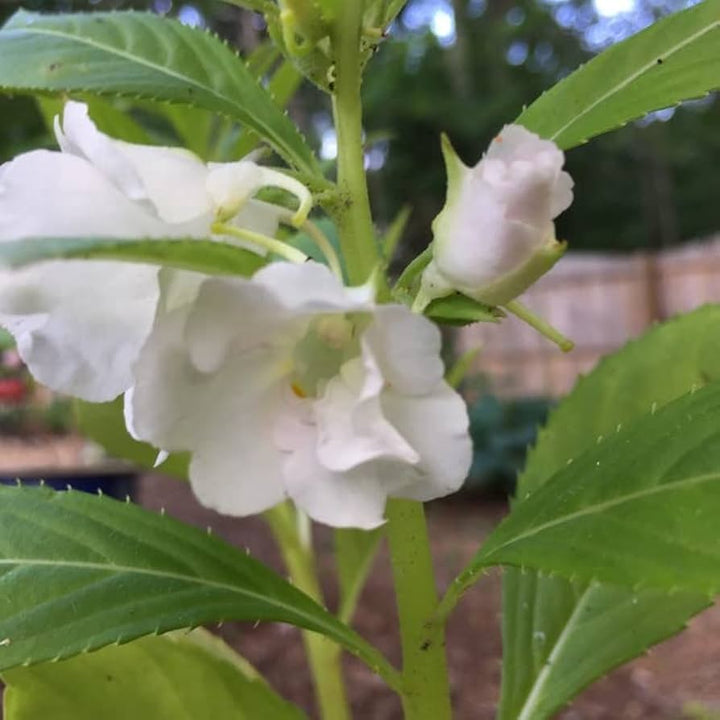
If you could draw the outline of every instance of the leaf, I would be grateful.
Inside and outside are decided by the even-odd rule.
[[[432,301],[423,313],[428,317],[439,323],[457,326],[462,326],[478,322],[488,322],[497,323],[505,315],[500,309],[486,305],[456,292],[455,294]]]
[[[503,577],[503,678],[499,719],[547,717],[595,679],[682,628],[689,618],[707,606],[706,596],[693,593],[667,593],[657,590],[634,591],[602,583],[572,582],[560,577],[549,577],[535,571],[507,568]],[[720,367],[715,360],[720,349],[720,306],[708,306],[656,327],[612,356],[605,358],[591,374],[579,381],[573,392],[558,405],[529,454],[525,470],[518,480],[518,497],[532,493],[574,457],[597,442],[597,437],[615,432],[618,426],[646,413],[653,402],[659,407],[692,389],[720,376]]]
[[[398,245],[405,231],[408,222],[412,213],[412,207],[404,204],[398,212],[387,229],[382,240],[382,255],[387,265],[391,262],[395,254]]]
[[[378,661],[371,647],[323,608],[258,561],[213,536],[168,517],[157,515],[131,504],[77,492],[54,492],[46,488],[0,487],[0,581],[3,601],[0,607],[0,671],[14,666],[65,658],[114,643],[123,643],[145,635],[222,620],[266,620],[290,623],[325,635],[375,665]]]
[[[654,587],[670,591],[684,589],[710,595],[720,589],[720,536],[717,532],[717,517],[720,512],[720,382],[716,382],[639,418],[584,453],[517,505],[505,521],[493,531],[472,563],[471,573],[484,566],[499,564],[530,567],[585,579],[597,579],[631,587]]]
[[[624,588],[608,584],[571,582],[532,571],[523,572],[509,567],[503,575],[503,676],[498,720],[543,720],[549,717],[594,679],[642,652],[649,646],[683,629],[688,619],[709,604],[707,599],[694,593],[680,592],[671,594],[647,590],[634,593]]]
[[[148,444],[133,439],[127,431],[123,413],[123,398],[121,397],[109,403],[92,403],[75,400],[75,412],[78,429],[85,436],[102,446],[110,456],[127,460],[137,465],[150,469],[155,468],[159,450]],[[185,480],[188,476],[189,454],[173,454],[159,466],[158,472]]]
[[[338,578],[340,589],[340,605],[338,616],[342,622],[350,622],[356,608],[358,599],[370,571],[383,535],[382,527],[370,531],[343,528],[335,530],[335,554],[338,571]]]
[[[0,86],[7,91],[68,92],[90,92],[103,95],[119,95],[194,105],[225,115],[246,125],[268,142],[278,153],[299,170],[313,176],[320,176],[320,170],[314,155],[294,125],[256,80],[241,59],[221,41],[208,33],[150,13],[129,12],[45,15],[19,10],[0,31]]]
[[[0,267],[20,268],[40,261],[75,259],[114,260],[159,265],[211,274],[250,276],[267,263],[264,258],[252,252],[232,244],[191,238],[179,239],[123,239],[102,237],[28,238],[0,243]]]
[[[720,0],[706,0],[700,4],[662,19],[643,31],[607,49],[542,95],[519,116],[516,122],[546,138],[554,140],[561,148],[569,149],[595,136],[623,125],[652,111],[704,95],[720,86]]]
[[[145,638],[122,646],[114,646],[57,663],[46,663],[5,673],[4,717],[8,720],[96,720],[101,717],[105,720],[175,720],[203,718],[235,718],[239,720],[255,720],[263,717],[275,720],[302,720],[305,716],[299,709],[280,698],[253,669],[219,639],[202,630],[177,632],[158,637]]]
[[[222,128],[222,124],[230,125],[226,118],[219,118],[212,112],[206,109],[198,107],[190,107],[147,101],[145,107],[168,122],[180,142],[181,146],[189,150],[205,161],[226,160],[215,156],[215,150],[216,138],[221,136],[225,130],[230,128]]]
[[[284,60],[268,82],[268,90],[270,95],[279,108],[285,108],[298,89],[303,79],[302,75],[290,61]],[[244,157],[258,146],[259,140],[257,134],[251,131],[246,131],[240,137],[233,147],[232,157]]]
[[[7,331],[3,328],[0,327],[0,352],[11,349],[15,348],[15,341],[13,336]]]

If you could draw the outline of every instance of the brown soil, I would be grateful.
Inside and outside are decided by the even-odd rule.
[[[713,715],[684,715],[690,703],[699,703],[710,711],[720,709],[720,610],[715,606],[694,620],[687,631],[655,648],[652,653],[618,670],[591,687],[557,717],[563,720],[672,720],[695,717],[709,720]],[[456,720],[492,720],[497,699],[500,677],[501,640],[499,630],[500,574],[490,573],[465,597],[448,628],[448,651]],[[228,623],[218,631],[266,676],[278,691],[314,716],[311,686],[297,629],[280,625],[251,625]],[[506,510],[502,501],[457,500],[429,505],[428,514],[439,585],[445,586],[474,553],[482,537],[497,523]],[[211,526],[215,532],[236,545],[249,548],[253,555],[281,571],[282,567],[276,549],[261,519],[255,518],[236,520],[225,518],[199,507],[186,485],[158,476],[147,476],[140,481],[139,496],[142,503],[153,510],[164,506],[170,515],[201,526]],[[396,664],[399,660],[393,590],[387,555],[383,547],[361,600],[355,623],[358,631],[378,645]],[[362,720],[401,720],[399,701],[380,681],[352,658],[345,660],[355,718]],[[331,608],[337,597],[332,577],[331,533],[321,527],[316,534],[322,575]]]

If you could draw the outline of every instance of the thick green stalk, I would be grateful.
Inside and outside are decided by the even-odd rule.
[[[451,720],[452,714],[446,657],[444,623],[433,623],[438,601],[426,522],[422,503],[406,500],[394,499],[387,502],[387,533],[394,576],[403,652],[403,706],[406,720]]]
[[[338,148],[338,184],[340,196],[333,209],[333,214],[338,224],[341,245],[351,284],[361,284],[368,280],[377,264],[379,254],[374,234],[365,173],[362,134],[362,109],[361,104],[362,62],[360,50],[364,4],[361,0],[345,0],[341,14],[335,24],[332,40],[335,59],[335,91],[333,97],[333,109]]]
[[[403,648],[403,668],[401,693],[406,720],[451,720],[451,710],[444,642],[444,625],[431,622],[438,603],[428,537],[422,504],[413,501],[391,500],[387,507],[389,545],[394,574]],[[345,0],[341,16],[337,19],[332,36],[336,72],[333,108],[338,144],[338,183],[341,199],[331,208],[337,224],[350,282],[356,284],[365,282],[377,266],[380,258],[374,234],[363,161],[361,97],[362,63],[360,49],[364,4],[363,0]]]
[[[313,632],[304,630],[302,634],[310,666],[321,716],[325,720],[352,720],[342,671],[340,647],[326,637]],[[322,593],[318,580],[312,545],[303,541],[297,525],[296,513],[288,503],[276,507],[265,513],[265,517],[280,547],[283,558],[293,583],[301,590],[321,604],[324,604]]]

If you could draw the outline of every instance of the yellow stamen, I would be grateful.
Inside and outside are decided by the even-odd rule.
[[[307,395],[303,389],[302,389],[298,383],[294,382],[291,384],[291,388],[294,394],[301,399],[306,399]]]

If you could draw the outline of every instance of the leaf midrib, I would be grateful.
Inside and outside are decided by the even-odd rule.
[[[600,104],[619,92],[657,64],[657,60],[655,59],[644,65],[638,70],[616,86],[599,97],[581,112],[570,120],[563,126],[551,135],[550,139],[554,140],[569,128],[576,124],[581,119],[593,110]],[[670,50],[664,53],[665,58],[670,57],[687,45],[693,42],[707,33],[720,26],[720,20],[716,20],[701,30],[679,43]]]
[[[532,714],[536,708],[545,685],[555,664],[555,659],[562,651],[571,634],[578,622],[583,609],[593,588],[592,582],[586,586],[581,596],[576,600],[576,604],[564,625],[563,629],[557,638],[544,664],[524,702],[517,717],[517,720],[532,720]]]
[[[319,622],[319,618],[309,615],[295,606],[289,605],[278,599],[247,590],[231,584],[194,576],[142,567],[118,565],[113,563],[103,563],[80,561],[68,561],[48,559],[6,558],[0,558],[0,567],[9,565],[44,566],[56,568],[63,567],[92,571],[146,575],[159,578],[178,580],[183,582],[201,585],[227,591],[261,601],[287,611],[296,616],[307,618],[313,625],[336,629],[331,625]]]
[[[154,63],[111,45],[105,45],[90,38],[66,32],[35,27],[27,27],[23,28],[12,28],[4,32],[9,33],[23,33],[56,37],[90,47],[117,56],[134,63],[191,85],[200,91],[207,92],[221,102],[229,102],[235,107],[240,109],[244,116],[245,112],[241,104],[233,100],[226,94],[211,86],[203,84],[187,75],[171,71],[168,67]],[[261,121],[255,115],[255,121],[261,124],[267,134],[279,141],[275,132],[265,123]]]
[[[498,545],[482,556],[479,561],[480,566],[487,564],[489,559],[504,549],[554,527],[572,522],[582,517],[598,514],[614,507],[647,497],[677,490],[711,481],[720,479],[720,472],[715,472],[689,477],[676,481],[657,485],[592,505],[543,523],[520,534]]]

